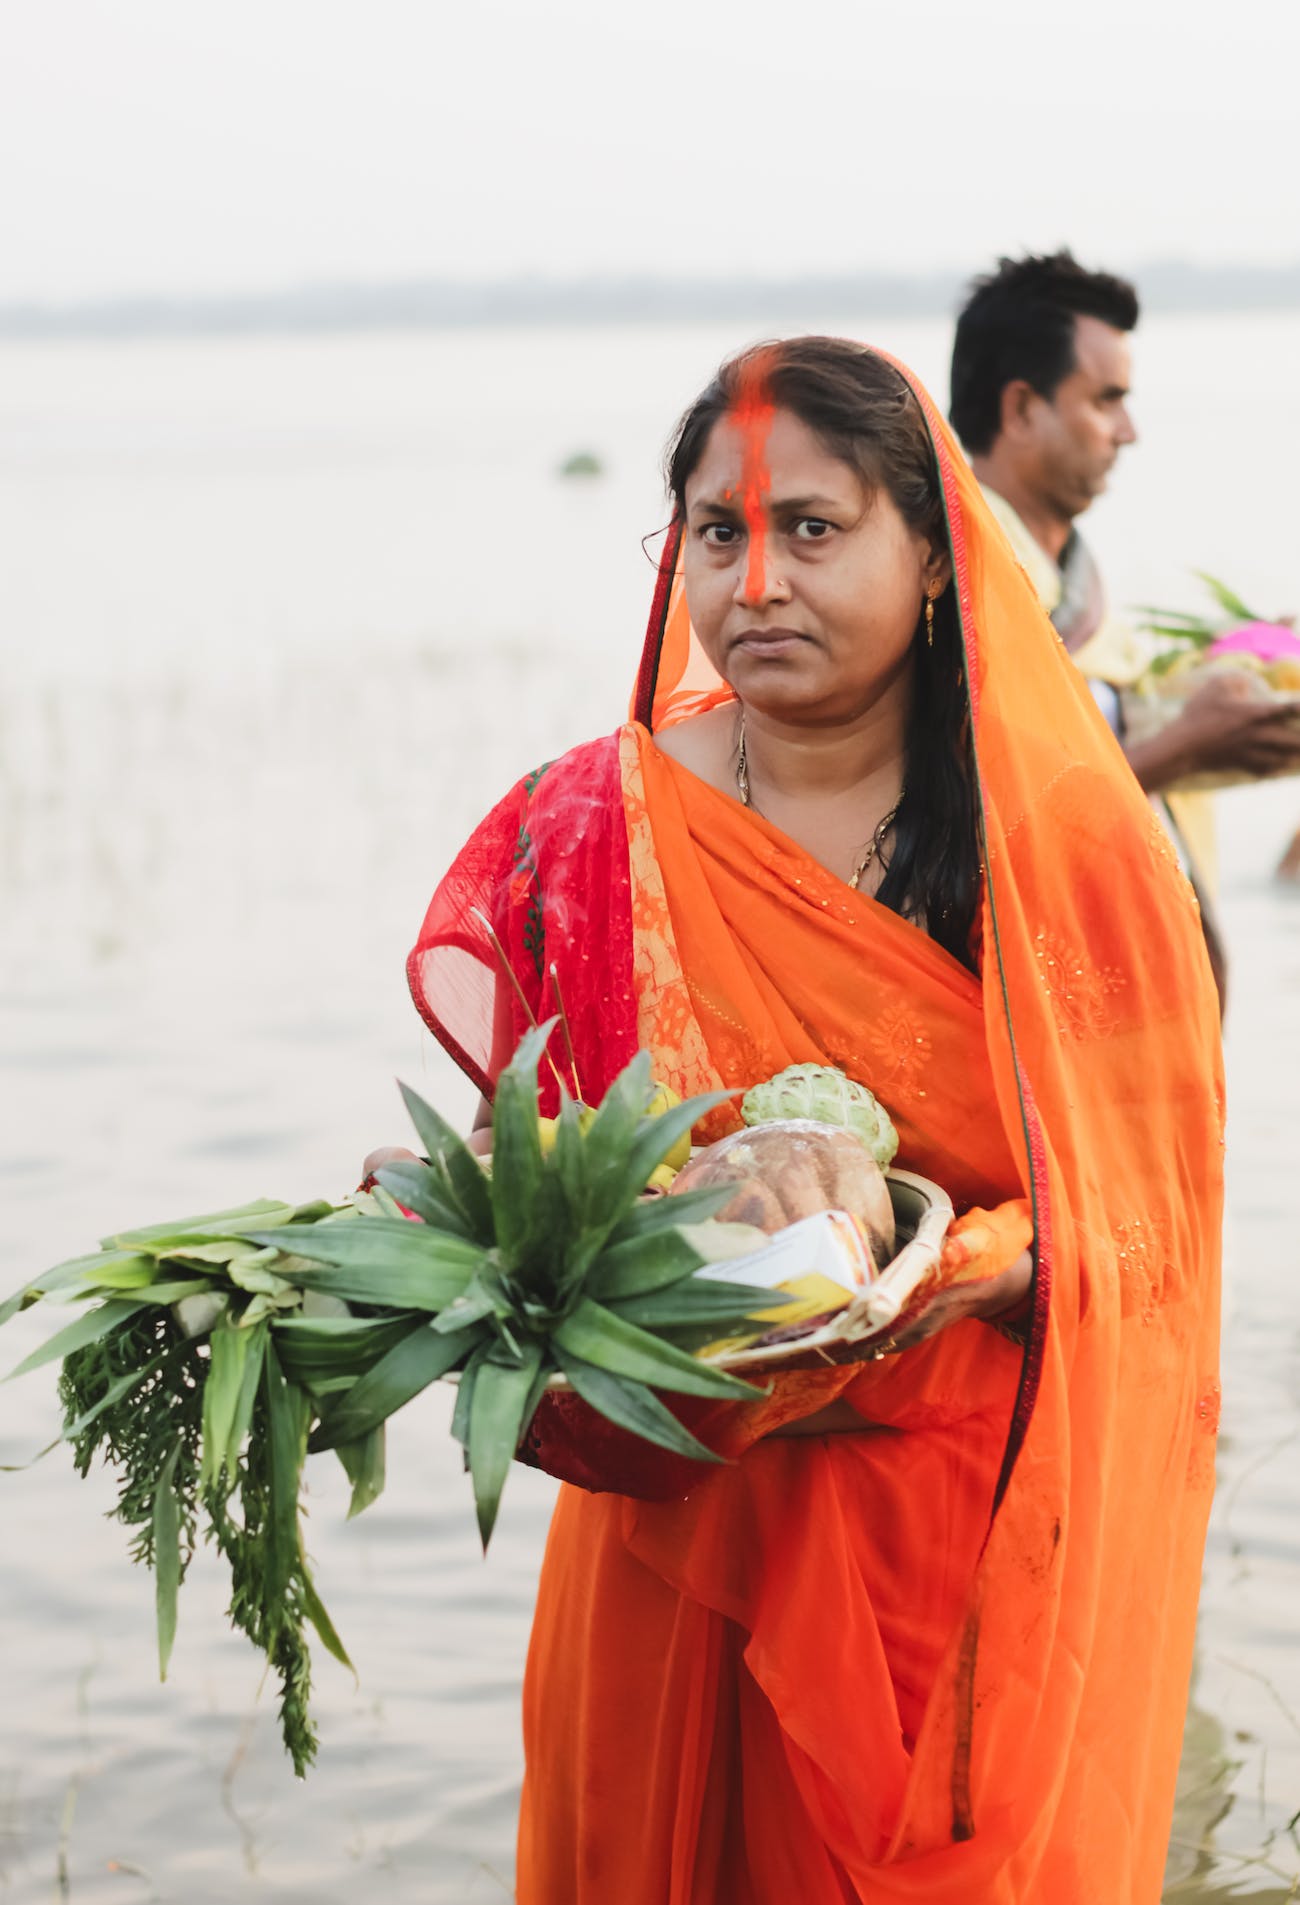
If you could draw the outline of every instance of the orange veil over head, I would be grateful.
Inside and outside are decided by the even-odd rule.
[[[969,684],[984,866],[983,1013],[1001,1120],[1034,1205],[1036,1273],[1032,1324],[998,1499],[966,1617],[930,1705],[888,1867],[865,1898],[1154,1902],[1159,1894],[1187,1692],[1218,1415],[1218,1299],[1224,1098],[1216,1000],[1190,888],[1157,821],[926,391],[898,364],[926,415],[941,475]],[[632,714],[655,731],[730,698],[691,633],[676,546],[665,552]]]

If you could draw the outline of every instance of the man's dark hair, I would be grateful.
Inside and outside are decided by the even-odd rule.
[[[1139,301],[1133,284],[1109,273],[1088,271],[1065,249],[1052,254],[1000,259],[996,271],[976,280],[958,317],[951,366],[951,421],[966,451],[974,456],[990,451],[1000,431],[1002,393],[1008,383],[1022,379],[1049,402],[1060,383],[1076,368],[1074,333],[1076,317],[1093,316],[1121,331],[1131,331],[1138,323]]]

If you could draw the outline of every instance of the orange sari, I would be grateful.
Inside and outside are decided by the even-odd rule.
[[[1166,841],[924,392],[914,385],[929,422],[945,493],[970,692],[985,874],[979,978],[875,902],[850,892],[759,817],[699,782],[654,748],[651,731],[724,697],[694,647],[671,555],[666,563],[636,712],[617,750],[631,889],[631,966],[639,1039],[681,1091],[752,1081],[794,1061],[826,1058],[876,1089],[900,1125],[900,1161],[950,1186],[957,1206],[1033,1204],[1036,1272],[1032,1324],[1024,1351],[988,1325],[965,1322],[887,1361],[786,1382],[727,1445],[740,1456],[670,1501],[562,1491],[543,1570],[525,1690],[526,1772],[517,1881],[520,1905],[1094,1905],[1157,1905],[1190,1668],[1217,1417],[1217,1296],[1223,1106],[1216,1001],[1191,896]],[[841,1392],[864,1419],[861,1433],[775,1439],[761,1429]],[[412,956],[415,995],[424,1003],[436,932]]]

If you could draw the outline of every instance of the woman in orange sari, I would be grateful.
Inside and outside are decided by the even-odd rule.
[[[804,338],[734,359],[684,419],[669,464],[676,509],[630,724],[519,783],[476,833],[435,895],[409,971],[425,1019],[485,1091],[523,1025],[491,941],[539,1017],[564,997],[585,1094],[593,1100],[638,1045],[680,1093],[751,1084],[796,1061],[828,1061],[874,1089],[899,1125],[899,1163],[944,1183],[960,1213],[946,1259],[953,1280],[882,1358],[778,1381],[766,1403],[692,1412],[691,1425],[731,1461],[705,1471],[589,1427],[580,1441],[562,1406],[539,1419],[533,1455],[580,1485],[561,1490],[541,1580],[523,1703],[527,1760],[517,1877],[520,1905],[1095,1905],[1154,1905],[1159,1898],[1187,1687],[1214,1448],[1222,1110],[1215,996],[1189,890],[1094,704],[1067,659],[927,396],[900,366],[852,344]]]

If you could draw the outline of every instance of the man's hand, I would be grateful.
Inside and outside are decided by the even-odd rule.
[[[1198,773],[1227,771],[1257,777],[1300,768],[1300,724],[1294,707],[1280,706],[1255,675],[1238,668],[1215,672],[1187,701],[1180,715],[1154,735],[1125,745],[1126,756],[1145,792],[1158,793]]]

